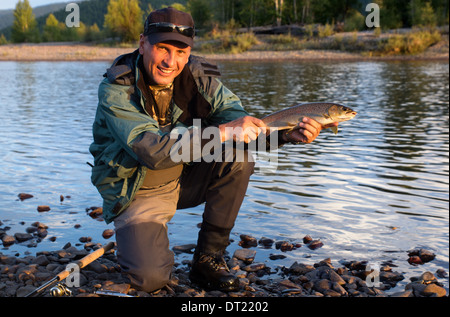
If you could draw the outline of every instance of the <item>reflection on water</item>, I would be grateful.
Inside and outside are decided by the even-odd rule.
[[[325,242],[323,248],[313,251],[303,248],[287,253],[285,262],[270,262],[270,266],[287,265],[296,260],[311,264],[328,257],[335,261],[346,259],[378,262],[394,260],[397,270],[415,276],[426,270],[433,272],[438,268],[448,269],[448,212],[449,190],[448,186],[449,72],[448,63],[428,62],[391,63],[377,62],[339,63],[265,63],[227,62],[220,64],[225,84],[241,97],[243,104],[252,115],[259,116],[302,102],[327,101],[342,103],[355,109],[359,115],[350,122],[342,123],[338,136],[327,130],[311,145],[287,145],[277,152],[277,169],[259,169],[253,176],[233,234],[236,239],[242,233],[281,239],[299,240],[308,234]],[[108,63],[27,63],[1,62],[0,67],[0,110],[2,114],[0,155],[3,159],[0,192],[2,203],[0,220],[18,232],[36,220],[49,225],[49,236],[57,236],[56,242],[42,241],[36,249],[57,249],[71,239],[76,242],[80,236],[92,236],[95,241],[102,241],[101,234],[106,225],[86,217],[85,208],[102,204],[89,179],[90,171],[86,161],[92,161],[88,149],[91,139],[91,128],[97,101],[97,86]],[[201,207],[177,213],[170,226],[172,244],[189,243],[196,241],[197,223],[201,221]],[[422,267],[411,267],[406,261],[406,250],[423,247],[436,253],[436,259]],[[36,197],[22,202],[16,201],[19,192],[30,192]],[[261,249],[257,252],[262,261],[267,261],[267,255],[278,251]],[[51,205],[52,211],[38,214],[36,205]],[[13,245],[9,251],[22,253],[29,249]],[[59,195],[70,196],[60,203]],[[81,224],[81,229],[74,229],[75,223]]]

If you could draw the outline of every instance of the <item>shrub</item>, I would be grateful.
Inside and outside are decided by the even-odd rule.
[[[344,31],[348,32],[355,31],[363,30],[365,26],[365,18],[361,13],[356,10],[353,10],[348,18],[346,18],[344,27]]]
[[[334,34],[333,26],[327,23],[328,24],[323,25],[319,25],[318,30],[318,34],[319,38],[327,37]]]
[[[441,34],[437,31],[420,31],[415,31],[405,35],[396,35],[389,38],[382,48],[382,53],[389,55],[403,55],[412,54],[410,55],[418,54],[423,52],[429,47],[439,42],[441,38]]]
[[[239,53],[244,52],[250,49],[254,45],[259,43],[257,38],[253,32],[237,34],[233,31],[227,30],[220,30],[214,29],[203,38],[204,43],[200,45],[200,51],[207,53],[226,53],[224,52]]]
[[[239,53],[244,52],[248,50],[254,45],[258,43],[258,41],[254,33],[250,32],[248,33],[243,33],[238,35],[235,39],[235,43],[232,44],[230,49],[232,53]]]
[[[5,34],[1,34],[0,37],[0,45],[4,45],[9,43],[8,42],[5,36],[3,35]]]

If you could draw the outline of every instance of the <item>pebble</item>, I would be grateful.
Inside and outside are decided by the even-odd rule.
[[[447,272],[443,269],[438,269],[436,272],[437,276],[441,278],[446,278],[448,276]]]
[[[247,248],[254,247],[258,245],[257,239],[249,235],[243,234],[240,235],[241,242],[240,240],[239,245],[243,247],[243,248]]]
[[[263,237],[258,241],[259,245],[261,245],[267,248],[273,247],[272,246],[274,242],[274,240],[269,238]]]
[[[15,233],[14,236],[15,239],[19,242],[27,241],[32,239],[33,237],[34,236],[29,233]]]
[[[102,236],[104,239],[108,239],[112,237],[115,233],[116,232],[112,229],[105,229],[102,234]]]
[[[252,263],[253,262],[256,255],[256,251],[255,250],[245,249],[237,249],[234,253],[233,257],[238,258],[236,259],[241,260],[248,264]]]
[[[18,196],[21,201],[32,198],[33,196],[33,195],[26,193],[19,193]]]
[[[308,245],[308,249],[309,248],[312,250],[314,250],[322,247],[323,245],[323,243],[319,240],[315,240],[311,241]]]
[[[277,241],[275,244],[276,249],[279,249],[284,252],[293,250],[294,249],[294,245],[291,243],[287,241]]]
[[[46,212],[51,210],[51,208],[47,205],[41,205],[37,207],[37,211],[40,212]]]
[[[175,246],[171,249],[176,253],[185,253],[192,254],[193,252],[193,250],[196,246],[196,244],[187,244],[183,245]]]
[[[310,235],[306,235],[303,239],[303,242],[306,244],[310,243],[313,239],[312,238]]]
[[[4,234],[2,238],[1,237],[2,241],[2,242],[5,247],[9,246],[15,243],[16,241],[14,237],[6,234]]]
[[[91,207],[86,210],[91,218],[96,219],[102,220],[103,212],[103,208],[101,207]]]
[[[262,270],[267,266],[263,263],[255,263],[242,267],[242,271],[243,270],[247,272],[256,272],[260,270]]]
[[[426,263],[431,261],[435,259],[435,254],[432,252],[428,250],[421,248],[422,249],[417,249],[409,251],[408,254],[409,257],[408,262],[411,264],[421,264]]]
[[[338,266],[329,257],[312,265],[296,261],[288,267],[278,266],[272,261],[286,256],[282,254],[271,254],[265,262],[255,262],[257,251],[254,247],[262,249],[272,248],[284,252],[299,248],[299,244],[288,241],[276,241],[265,237],[257,239],[249,235],[241,235],[240,247],[231,255],[226,256],[228,267],[240,280],[240,291],[227,293],[213,290],[205,290],[190,282],[188,277],[191,261],[185,260],[174,265],[170,282],[167,286],[154,292],[148,293],[134,289],[118,264],[115,250],[108,252],[84,268],[80,272],[80,287],[71,288],[74,297],[97,297],[96,290],[107,290],[140,297],[298,297],[440,297],[447,296],[447,292],[438,279],[448,274],[442,269],[438,270],[435,275],[430,272],[425,272],[420,276],[412,278],[403,291],[400,290],[390,294],[386,292],[404,279],[403,274],[395,271],[395,264],[389,261],[380,267],[380,287],[368,287],[366,269],[367,261],[341,261]],[[0,254],[0,297],[8,297],[23,296],[41,285],[65,268],[67,264],[75,262],[99,247],[99,243],[93,242],[91,237],[80,237],[79,242],[84,244],[79,249],[68,242],[61,250],[37,252],[35,256],[29,254],[22,258]],[[35,222],[26,233],[6,234],[6,229],[0,236],[5,247],[9,243],[21,243],[37,237],[39,231],[49,228],[44,224]],[[173,247],[174,254],[187,253],[192,254],[195,244],[187,244]],[[315,242],[321,242],[306,235],[302,242],[309,246]],[[419,249],[410,256],[427,256],[431,258],[429,253]],[[50,296],[48,292],[43,296]]]

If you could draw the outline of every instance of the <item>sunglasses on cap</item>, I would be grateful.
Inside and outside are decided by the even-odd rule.
[[[195,30],[193,27],[187,26],[177,25],[167,22],[161,22],[157,23],[153,23],[149,24],[146,28],[145,34],[148,35],[154,33],[170,33],[175,31],[180,34],[189,37],[194,38],[195,34]]]

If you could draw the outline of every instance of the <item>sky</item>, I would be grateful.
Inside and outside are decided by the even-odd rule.
[[[55,3],[68,2],[72,2],[68,0],[29,0],[29,2],[32,8],[39,6]],[[9,9],[15,9],[16,4],[20,0],[0,0],[0,10]]]

